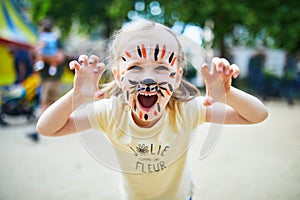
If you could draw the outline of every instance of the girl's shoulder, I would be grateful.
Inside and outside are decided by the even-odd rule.
[[[180,102],[181,101],[178,101],[178,105],[176,109],[176,110],[187,123],[190,123],[195,122],[196,124],[204,122],[206,113],[206,108],[203,104],[204,100],[204,97],[202,96],[198,96],[189,100]]]
[[[113,112],[120,111],[124,110],[124,105],[122,100],[121,99],[121,98],[114,96],[110,96],[112,97],[100,99],[92,102],[91,105],[92,106],[93,106],[96,112]]]
[[[170,100],[169,104],[169,108],[172,109],[196,109],[196,105],[198,108],[202,108],[202,106],[204,107],[203,103],[204,101],[204,97],[202,96],[198,96],[194,97],[189,98],[191,99],[186,100],[182,100],[174,98]]]

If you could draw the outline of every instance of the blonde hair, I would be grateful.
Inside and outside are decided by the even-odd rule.
[[[117,66],[118,55],[118,45],[121,39],[121,35],[125,34],[131,31],[141,30],[146,31],[152,29],[161,29],[166,31],[172,35],[176,41],[178,46],[178,68],[186,68],[187,64],[186,58],[181,45],[177,37],[170,28],[161,24],[147,20],[144,19],[133,22],[124,28],[118,31],[113,35],[113,39],[112,44],[110,50],[112,61],[112,65]],[[169,108],[174,108],[174,104],[179,101],[188,101],[201,94],[199,91],[194,85],[183,79],[182,78],[179,87],[174,91],[168,104]],[[108,98],[112,96],[117,96],[122,95],[122,91],[117,85],[115,79],[109,83],[103,85],[102,89],[105,93],[105,97]]]

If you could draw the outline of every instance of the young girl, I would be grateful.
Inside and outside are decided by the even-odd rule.
[[[168,28],[160,24],[143,20],[130,25],[116,34],[112,45],[113,71],[114,79],[102,92],[98,88],[98,83],[104,70],[104,64],[99,62],[98,57],[81,55],[78,61],[70,62],[70,68],[75,69],[74,88],[48,108],[39,119],[37,126],[37,131],[46,136],[60,136],[87,130],[93,128],[106,135],[113,146],[122,171],[123,183],[125,194],[124,199],[137,200],[143,199],[162,200],[170,199],[175,200],[187,200],[192,198],[193,192],[193,185],[186,164],[188,144],[192,134],[199,125],[205,122],[232,124],[250,124],[262,122],[268,115],[266,108],[257,98],[231,86],[231,79],[237,77],[240,69],[235,65],[230,65],[226,59],[220,58],[213,58],[211,72],[205,63],[200,70],[206,85],[207,94],[204,98],[199,96],[197,88],[182,79],[182,73],[186,63],[182,48],[175,34]],[[224,110],[214,109],[219,105],[224,105]],[[90,101],[98,97],[102,100]],[[85,106],[83,111],[77,110]],[[219,117],[212,117],[225,115],[225,118]]]

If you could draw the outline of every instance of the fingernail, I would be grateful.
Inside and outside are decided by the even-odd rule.
[[[97,91],[96,95],[98,98],[104,96],[104,92],[102,91]]]
[[[226,69],[225,71],[225,75],[229,75],[229,69]]]
[[[88,62],[88,64],[91,64],[89,65],[94,64],[95,60],[94,62],[94,59],[89,59]]]

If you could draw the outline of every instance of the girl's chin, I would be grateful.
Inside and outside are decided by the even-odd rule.
[[[145,121],[140,119],[137,117],[138,118],[134,118],[134,121],[137,126],[145,128],[149,128],[155,125],[156,123],[159,119],[159,117],[157,117],[157,118]]]

